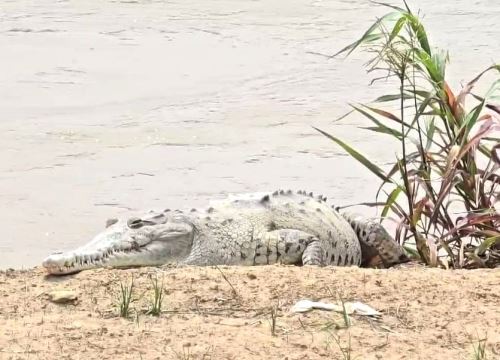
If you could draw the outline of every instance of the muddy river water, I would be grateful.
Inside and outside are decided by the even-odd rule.
[[[322,192],[339,205],[373,200],[378,180],[345,156],[340,149],[310,128],[315,125],[344,137],[382,165],[393,157],[396,145],[357,129],[364,121],[354,116],[335,124],[331,121],[348,110],[347,102],[368,100],[380,95],[386,85],[367,86],[370,80],[361,66],[367,55],[355,54],[352,58],[328,60],[311,52],[332,53],[355,39],[378,16],[388,11],[366,0],[286,0],[73,1],[2,1],[0,5],[0,164],[0,268],[36,266],[50,252],[82,244],[103,227],[106,219],[143,209],[204,205],[208,199],[229,193],[291,188]],[[449,75],[454,88],[500,58],[500,2],[496,0],[414,0],[413,7],[422,9],[433,44],[450,50]]]

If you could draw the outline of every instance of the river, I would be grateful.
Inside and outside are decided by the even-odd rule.
[[[26,268],[39,264],[43,258],[54,250],[71,248],[86,242],[104,227],[106,218],[126,215],[138,210],[201,206],[210,198],[230,193],[293,188],[321,192],[340,205],[372,200],[379,181],[310,126],[317,126],[345,138],[382,166],[394,157],[395,144],[356,128],[365,122],[355,115],[339,123],[331,122],[348,110],[348,102],[366,101],[388,91],[385,84],[368,86],[370,78],[362,67],[367,55],[359,52],[346,59],[327,59],[313,52],[330,54],[356,39],[378,17],[388,10],[365,0],[308,1],[304,0],[249,1],[245,0],[113,1],[2,1],[0,8],[0,204],[0,268]],[[411,2],[415,9],[421,8],[433,45],[450,50],[449,78],[455,89],[496,60],[500,54],[500,2],[496,0],[425,0]]]

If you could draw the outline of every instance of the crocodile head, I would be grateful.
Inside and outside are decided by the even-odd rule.
[[[119,267],[154,266],[168,263],[187,256],[191,249],[194,233],[194,227],[190,221],[180,214],[169,215],[162,213],[139,218],[135,217],[127,220],[120,220],[112,219],[107,221],[107,228],[87,244],[72,251],[52,254],[42,262],[49,274],[62,275],[74,273],[84,270],[102,267]]]

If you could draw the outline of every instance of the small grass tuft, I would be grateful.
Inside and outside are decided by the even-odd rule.
[[[164,296],[163,278],[160,284],[158,281],[158,277],[153,278],[151,276],[150,278],[153,288],[153,298],[152,298],[150,303],[150,307],[147,313],[149,315],[156,316],[160,316],[163,302],[164,298],[163,294]]]
[[[182,360],[190,360],[192,359],[191,348],[190,344],[184,344],[182,347],[182,352],[173,350],[174,353],[177,359]]]
[[[237,298],[239,295],[232,283],[229,280],[224,272],[223,272],[219,266],[215,265],[215,267],[221,274],[221,275],[223,278],[227,283],[230,287],[232,292],[233,297]]]
[[[479,339],[478,338],[476,342],[472,342],[473,350],[473,355],[472,359],[475,360],[487,360],[486,348],[487,338],[485,337],[486,338]]]
[[[270,320],[270,324],[271,332],[272,336],[276,336],[276,329],[277,319],[277,315],[279,304],[278,302],[278,304],[271,307],[270,315],[271,319]]]
[[[340,336],[330,333],[330,335],[329,339],[333,339],[340,351],[342,355],[342,359],[345,360],[351,360],[355,359],[352,357],[351,338],[350,333],[348,333],[348,337],[347,346],[343,346],[340,339]]]
[[[118,303],[120,312],[120,317],[127,318],[130,316],[130,306],[133,300],[132,298],[134,289],[134,281],[133,276],[129,284],[125,284],[120,280],[120,288],[119,299]]]
[[[351,320],[346,308],[345,303],[342,297],[339,295],[340,300],[342,305],[342,314],[344,322],[345,327],[348,328],[351,326]]]
[[[340,292],[336,291],[336,297],[340,300],[342,307],[342,314],[344,326],[345,328],[349,328],[352,324],[351,319],[348,313],[343,296]],[[335,298],[334,292],[327,286],[326,288],[330,295],[334,298]],[[338,326],[335,322],[331,322],[329,326],[326,327],[328,328],[333,327],[330,325],[335,325],[335,327],[339,328],[342,326]]]

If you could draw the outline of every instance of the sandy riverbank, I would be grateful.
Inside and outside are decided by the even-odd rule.
[[[343,359],[340,349],[332,335],[337,336],[343,348],[351,337],[351,356],[358,359],[471,359],[474,343],[487,336],[488,359],[500,358],[500,270],[450,271],[417,267],[383,270],[348,268],[308,268],[277,266],[259,267],[221,267],[227,282],[218,269],[210,268],[103,270],[89,271],[66,277],[45,277],[43,270],[37,268],[25,271],[0,272],[0,359],[321,359]],[[353,315],[351,328],[342,328],[344,321],[341,314],[319,311],[302,314],[290,314],[289,309],[296,301],[306,298],[335,302],[338,293],[347,301],[359,300],[383,312],[380,321]],[[117,307],[120,280],[127,283],[133,275],[135,279],[135,293],[138,299],[133,304],[132,318],[128,320],[119,317]],[[163,313],[157,318],[145,314],[152,292],[149,274],[164,279],[165,296]],[[47,294],[56,289],[74,290],[79,299],[69,304],[56,304],[49,301]],[[271,310],[274,306],[278,308],[274,337],[271,331]]]

